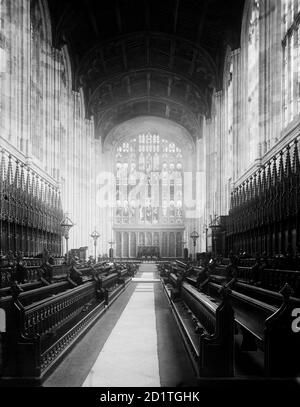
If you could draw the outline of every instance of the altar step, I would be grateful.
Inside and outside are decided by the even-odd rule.
[[[153,283],[160,282],[160,279],[152,278],[132,278],[132,282],[145,283]]]

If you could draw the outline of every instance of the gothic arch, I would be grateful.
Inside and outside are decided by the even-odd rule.
[[[31,14],[35,7],[38,7],[39,10],[41,15],[42,31],[45,40],[47,44],[47,45],[51,46],[52,44],[52,28],[50,14],[47,0],[31,0],[30,6],[31,12]]]
[[[62,60],[64,65],[65,73],[66,87],[68,91],[72,89],[73,80],[72,77],[73,77],[72,72],[72,67],[69,50],[66,44],[61,48]]]
[[[259,117],[260,113],[259,108],[259,85],[260,79],[259,75],[260,69],[260,38],[259,34],[260,30],[260,11],[263,0],[248,0],[245,5],[242,25],[241,38],[242,68],[245,81],[245,85],[243,89],[243,110],[245,127],[244,128],[245,136],[248,144],[246,161],[248,165],[252,164],[261,154],[261,147],[259,129]]]

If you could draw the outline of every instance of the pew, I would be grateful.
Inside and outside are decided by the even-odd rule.
[[[111,304],[117,297],[120,293],[122,291],[125,289],[125,282],[124,278],[120,284],[120,274],[116,272],[109,275],[98,278],[99,286],[98,284],[97,292],[100,299],[104,298],[105,302],[106,305]],[[127,271],[126,269],[126,273],[127,275]]]
[[[237,291],[248,296],[266,303],[272,305],[276,307],[280,307],[282,303],[282,296],[279,292],[266,289],[250,284],[245,283],[237,279],[232,287]],[[290,301],[293,302],[294,307],[300,307],[300,299],[295,297],[290,297]]]
[[[206,284],[206,282],[208,278],[208,271],[206,267],[195,267],[195,266],[190,269],[190,274],[184,276],[184,280],[186,281],[194,287],[199,288]]]
[[[255,259],[247,259],[239,258],[237,266],[233,267],[229,260],[230,259],[222,259],[222,263],[228,263],[226,264],[215,264],[211,269],[210,274],[215,281],[220,280],[219,282],[232,279],[230,277],[236,277],[241,283],[245,283],[257,285],[265,289],[278,292],[287,282],[291,286],[295,293],[295,296],[300,298],[300,271],[274,268],[270,268],[267,261],[261,260],[264,262],[258,264]],[[230,275],[230,270],[234,272],[235,275]]]
[[[95,295],[95,282],[89,282],[50,298],[43,299],[25,307],[19,300],[18,296],[14,296],[11,306],[7,311],[7,331],[4,336],[4,368],[4,377],[21,377],[28,380],[40,381],[57,361],[57,356],[61,357],[75,338],[79,335],[83,327],[89,325],[104,307],[104,301],[96,304]]]
[[[24,267],[25,277],[23,282],[20,281],[21,284],[32,283],[39,281],[41,277],[51,270],[51,278],[54,280],[58,280],[63,279],[67,277],[69,272],[69,266],[65,265],[52,265],[48,264],[34,265],[25,265],[21,265],[23,269]],[[13,266],[6,266],[0,268],[0,291],[5,288],[9,288],[13,281],[17,280],[17,269],[18,265]]]
[[[4,353],[2,383],[9,382],[18,383],[18,379],[34,385],[40,385],[86,330],[100,317],[124,289],[130,280],[127,269],[123,268],[117,272],[107,276],[101,275],[90,277],[78,285],[70,284],[69,277],[65,281],[60,281],[26,292],[21,292],[19,285],[15,284],[11,286],[11,294],[6,301],[5,311],[7,318],[6,332],[2,334]],[[65,285],[69,288],[65,290],[54,292]]]
[[[180,281],[179,277],[174,273],[170,273],[169,286],[164,284],[164,287],[170,302],[174,316],[196,371],[199,377],[230,377],[234,375],[234,317],[233,310],[230,303],[228,294],[230,290],[223,288],[221,290],[222,301],[218,304],[204,293],[200,293],[197,289],[185,281]]]
[[[30,304],[52,296],[71,288],[72,286],[68,280],[51,284],[40,286],[20,293],[19,297],[19,301],[25,306]],[[11,293],[12,289],[10,287],[10,294],[0,298],[0,307],[4,308],[6,309],[9,305],[11,301],[12,297]],[[20,290],[21,290],[21,286],[18,286]]]
[[[175,280],[175,276],[182,278],[194,287],[196,288],[200,287],[206,283],[208,277],[207,268],[205,267],[190,266],[180,261],[175,261],[173,264],[165,265],[159,267],[160,275],[165,283],[171,283]]]
[[[264,374],[268,377],[294,377],[300,374],[300,358],[299,353],[300,339],[298,334],[292,331],[292,321],[293,323],[292,311],[298,303],[295,299],[291,298],[291,288],[286,284],[280,292],[281,296],[281,306],[275,306],[232,289],[230,293],[230,298],[235,314],[235,319],[236,325],[243,336],[243,340],[241,346],[241,350],[257,350],[259,347],[264,353]],[[207,289],[208,294],[220,299],[219,291],[221,286],[214,282],[209,282]],[[262,291],[258,294],[262,295]],[[263,294],[268,295],[268,293]]]
[[[33,290],[37,288],[41,287],[45,284],[40,280],[36,281],[22,284],[19,285],[23,292],[24,291],[28,291]],[[8,287],[2,288],[0,290],[0,301],[2,297],[9,296],[10,294],[11,286],[6,286]]]

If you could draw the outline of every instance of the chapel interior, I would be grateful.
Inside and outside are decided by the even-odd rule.
[[[0,0],[0,387],[200,387],[209,382],[219,388],[259,380],[300,380],[300,167],[299,154],[300,122],[300,1],[295,0]]]

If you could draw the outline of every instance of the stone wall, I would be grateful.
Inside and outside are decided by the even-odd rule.
[[[204,135],[206,146],[206,173],[207,181],[206,204],[206,223],[210,223],[210,217],[228,214],[230,203],[230,194],[233,187],[238,185],[285,145],[300,131],[300,97],[299,90],[300,76],[299,72],[300,58],[299,2],[292,0],[283,1],[275,0],[246,0],[241,33],[241,47],[232,51],[229,43],[224,68],[223,87],[213,95],[212,117],[205,122]],[[284,47],[282,41],[292,29],[293,61],[287,69],[285,82],[283,69],[284,63]],[[284,119],[284,100],[285,86],[289,95],[288,120]],[[256,35],[257,49],[251,42]]]
[[[89,236],[94,226],[95,200],[95,180],[94,174],[96,145],[93,121],[85,118],[83,94],[72,90],[71,68],[66,47],[58,50],[52,46],[51,24],[46,1],[14,0],[3,0],[0,4],[0,144],[13,153],[18,152],[21,160],[48,178],[61,189],[63,210],[68,213],[75,225],[70,233],[70,247],[90,246],[92,251],[92,242]]]

